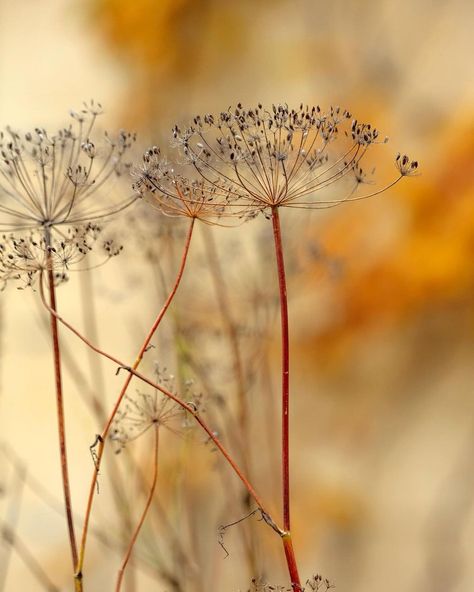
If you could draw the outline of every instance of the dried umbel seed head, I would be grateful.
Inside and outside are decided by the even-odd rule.
[[[196,116],[192,124],[184,129],[176,126],[173,131],[174,142],[186,163],[204,180],[207,190],[213,186],[219,195],[227,195],[226,208],[240,210],[247,207],[247,215],[277,207],[325,208],[352,199],[355,192],[365,177],[361,164],[369,149],[377,144],[386,143],[387,138],[380,139],[379,131],[368,123],[361,123],[353,119],[349,112],[338,107],[332,107],[323,112],[319,106],[310,107],[302,105],[291,109],[286,105],[273,105],[267,109],[260,105],[246,110],[239,103],[235,109],[231,108],[217,115]],[[341,184],[340,195],[331,200],[320,200],[319,192],[345,179],[348,183]],[[412,165],[400,167],[397,159],[399,175],[394,182],[368,195],[374,195],[406,176]]]
[[[323,578],[320,574],[318,574],[307,580],[306,583],[305,590],[313,592],[326,592],[331,589],[335,587],[327,578]]]
[[[396,157],[396,166],[399,171],[401,176],[412,176],[418,174],[418,161],[412,160],[406,155],[401,155],[399,152]]]
[[[126,445],[140,437],[151,428],[157,429],[161,427],[165,427],[174,432],[178,430],[179,425],[176,421],[177,417],[182,417],[183,413],[181,409],[170,399],[162,395],[156,391],[152,394],[138,392],[135,397],[126,396],[123,403],[116,416],[110,435],[110,439],[117,445],[116,453],[119,453]]]
[[[81,269],[80,265],[93,248],[101,233],[101,227],[92,223],[73,227],[69,227],[61,238],[48,236],[40,231],[31,231],[21,236],[9,235],[3,235],[0,240],[0,279],[3,289],[8,281],[13,280],[19,281],[22,287],[33,286],[38,275],[44,272],[52,271],[56,284],[62,283],[68,279],[69,272]],[[109,239],[102,244],[101,249],[104,255],[101,259],[101,263],[121,252],[121,247],[116,245]]]
[[[223,224],[230,218],[237,218],[245,214],[246,208],[227,207],[231,199],[238,197],[230,184],[223,183],[220,187],[207,181],[203,178],[192,178],[193,170],[190,176],[183,174],[187,167],[172,166],[166,159],[162,158],[160,150],[156,147],[152,147],[144,153],[141,166],[132,171],[132,175],[135,179],[133,189],[139,197],[144,197],[153,206],[168,216],[193,218],[198,219],[208,224]]]
[[[86,223],[121,210],[132,202],[134,198],[129,198],[114,204],[100,204],[94,199],[96,192],[112,177],[121,174],[130,167],[125,161],[126,155],[135,140],[135,135],[121,130],[115,138],[106,133],[101,136],[95,131],[97,117],[103,112],[101,106],[91,101],[79,111],[71,113],[72,123],[52,135],[41,127],[24,134],[9,128],[0,133],[0,228],[10,231],[52,228],[63,225]]]

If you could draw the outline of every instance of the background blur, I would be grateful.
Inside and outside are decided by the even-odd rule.
[[[330,214],[306,213],[283,221],[289,260],[293,357],[294,537],[304,579],[319,572],[342,590],[361,592],[468,592],[474,588],[474,499],[474,214],[473,3],[465,0],[444,3],[437,0],[231,1],[205,0],[0,0],[0,125],[21,128],[63,126],[69,109],[92,97],[102,102],[107,112],[103,122],[108,128],[125,127],[139,131],[138,153],[152,143],[166,144],[171,126],[202,112],[217,112],[237,103],[341,104],[361,120],[370,120],[391,140],[379,150],[381,178],[389,174],[387,164],[399,150],[421,161],[421,174],[375,199],[330,210]],[[0,458],[1,520],[10,525],[59,590],[69,590],[69,560],[64,523],[51,507],[61,498],[55,433],[51,362],[37,294],[9,288],[1,294],[1,424],[4,455]],[[144,254],[154,238],[137,240],[124,233],[125,254],[86,281],[76,277],[60,291],[60,309],[66,318],[90,329],[91,310],[77,297],[93,291],[101,345],[125,359],[130,360],[160,301]],[[217,540],[217,525],[237,519],[235,508],[205,513],[208,449],[189,460],[187,511],[190,517],[188,537],[199,550],[188,573],[201,564],[211,580],[190,576],[186,590],[247,590],[252,574],[242,567],[236,530],[226,535],[227,560]],[[92,466],[88,448],[100,428],[84,401],[85,384],[91,379],[105,400],[112,401],[120,383],[109,366],[99,366],[67,335],[63,340],[74,357],[67,380],[73,500],[79,513],[84,503]],[[218,231],[219,248],[233,305],[245,323],[255,287]],[[43,589],[20,551],[0,543],[0,591]],[[120,556],[97,542],[88,559],[90,590],[111,590]],[[210,297],[186,302],[186,289],[213,289],[204,272],[183,286],[183,318],[195,312],[204,326],[215,308]],[[129,590],[171,590],[170,584],[152,582],[154,557],[144,544],[134,577],[128,582]],[[286,582],[278,545],[257,522],[255,531],[265,539],[265,576],[274,584]],[[278,385],[278,324],[270,293],[265,325],[269,372]],[[97,504],[98,523],[110,534],[116,523],[106,489]],[[253,464],[257,486],[277,498],[256,455]],[[270,236],[264,222],[256,222],[248,242],[261,246]],[[261,256],[248,247],[256,278],[274,273],[258,267]],[[254,429],[273,420],[255,402]],[[14,453],[25,463],[24,469],[12,468]],[[36,479],[48,490],[40,495],[30,480]],[[165,272],[173,269],[173,259],[162,264]],[[241,234],[228,239],[239,244]]]

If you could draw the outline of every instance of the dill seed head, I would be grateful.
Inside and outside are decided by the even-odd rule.
[[[9,127],[0,133],[0,229],[10,231],[55,228],[62,225],[85,223],[111,214],[124,208],[134,200],[129,199],[117,204],[104,206],[97,203],[93,196],[112,176],[121,174],[130,167],[125,161],[126,154],[135,140],[135,135],[121,130],[115,138],[106,133],[101,138],[95,133],[96,118],[102,113],[101,105],[92,101],[85,104],[80,111],[70,113],[72,123],[52,135],[41,127],[26,133],[18,132]]]
[[[52,271],[56,284],[66,281],[70,271],[77,270],[78,266],[89,253],[98,239],[102,229],[96,224],[91,223],[74,227],[68,227],[60,236],[48,236],[37,230],[33,230],[18,236],[13,234],[4,234],[0,239],[0,279],[3,289],[8,281],[15,280],[22,282],[20,288],[34,285],[37,275],[42,272]],[[103,242],[102,247],[106,259],[116,256],[123,248],[109,239]]]
[[[399,171],[401,176],[412,176],[418,174],[418,161],[412,160],[406,155],[401,155],[399,152],[396,157],[396,166]]]
[[[287,105],[274,105],[265,109],[261,104],[247,110],[239,103],[235,109],[231,108],[217,115],[196,116],[191,125],[183,129],[177,126],[173,130],[174,141],[186,163],[192,167],[204,181],[208,192],[212,186],[222,197],[227,193],[226,208],[241,211],[246,208],[248,217],[275,207],[325,208],[350,199],[362,182],[366,182],[361,162],[371,147],[386,141],[372,125],[354,120],[349,112],[338,107],[332,107],[323,112],[319,106],[310,107],[302,104],[297,108],[290,109]],[[343,179],[348,180],[348,186],[339,197],[329,201],[317,199],[317,193]],[[394,183],[417,168],[416,161],[404,161],[409,157],[402,157],[395,160],[399,175]],[[370,194],[380,193],[381,189]]]
[[[141,197],[146,198],[149,203],[166,215],[171,216],[193,218],[198,219],[208,224],[219,224],[221,220],[240,217],[244,212],[246,208],[227,207],[231,196],[236,196],[231,185],[224,182],[219,186],[201,178],[195,178],[182,174],[186,167],[173,166],[166,159],[162,157],[160,149],[155,146],[149,149],[144,153],[141,165],[132,171],[132,175],[135,179],[133,190]]]
[[[170,431],[177,433],[184,429],[189,427],[188,419],[182,408],[169,398],[156,391],[152,393],[137,392],[135,397],[126,395],[122,404],[116,415],[110,434],[110,439],[118,445],[116,452],[119,453],[128,443],[137,439],[151,428],[157,429],[163,427]],[[174,376],[167,373],[167,369],[155,365],[155,381],[178,397]],[[187,381],[181,394],[190,398],[188,404],[197,410],[201,400],[192,392],[193,382]]]
[[[124,400],[124,404],[117,414],[110,435],[110,439],[118,445],[116,452],[119,453],[129,443],[137,439],[151,428],[157,429],[164,426],[172,431],[176,431],[172,428],[173,420],[182,415],[182,411],[169,398],[159,395],[156,390],[153,394],[138,392],[135,397],[126,396]]]

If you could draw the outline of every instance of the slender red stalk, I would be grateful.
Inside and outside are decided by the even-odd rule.
[[[53,313],[59,322],[65,326],[90,348],[100,355],[108,359],[122,369],[128,372],[172,400],[182,408],[192,415],[196,421],[202,428],[230,465],[260,509],[265,521],[281,536],[286,533],[280,529],[272,519],[270,513],[266,511],[265,506],[253,487],[240,468],[220,441],[215,431],[212,430],[198,414],[194,406],[187,403],[166,389],[161,385],[153,381],[133,368],[126,365],[120,360],[114,356],[102,350],[93,344],[68,322],[56,313]],[[44,292],[40,281],[40,289],[44,306],[52,312],[44,297]]]
[[[77,563],[78,558],[72,511],[71,494],[70,489],[67,454],[64,409],[62,385],[60,346],[59,345],[56,297],[55,293],[54,276],[52,269],[52,264],[50,256],[48,256],[48,283],[50,307],[50,324],[53,348],[54,368],[56,392],[57,414],[61,468],[66,516],[73,566],[74,570]]]
[[[272,210],[272,220],[275,250],[279,284],[281,327],[281,356],[282,362],[281,375],[282,385],[281,389],[282,395],[282,493],[283,519],[283,528],[285,532],[283,539],[284,548],[292,586],[295,591],[301,589],[301,585],[293,549],[290,531],[290,470],[289,447],[290,442],[289,435],[289,368],[290,362],[288,309],[286,279],[280,221],[278,207],[274,206]]]
[[[142,527],[151,504],[157,484],[158,472],[158,455],[159,433],[159,427],[158,424],[154,427],[154,442],[153,465],[153,472],[152,481],[145,506],[137,526],[134,531],[118,573],[115,591],[120,592],[125,571],[140,531]]]
[[[89,523],[98,476],[102,460],[106,440],[112,423],[133,376],[131,371],[127,377],[104,428],[100,435],[95,466],[90,486],[85,515],[78,560],[75,575],[76,589],[78,592],[83,589],[82,585],[83,569]],[[140,364],[153,336],[161,322],[175,295],[181,281],[186,263],[194,227],[195,219],[191,218],[190,224],[181,260],[180,267],[173,286],[163,306],[152,325],[139,351],[136,359],[132,367],[135,371]]]
[[[274,207],[272,210],[272,217],[275,249],[279,282],[280,302],[281,329],[282,385],[281,389],[282,393],[282,483],[283,505],[283,522],[285,531],[290,531],[290,493],[289,470],[289,334],[288,311],[286,280],[280,222],[278,208]]]
[[[283,545],[289,573],[291,581],[293,592],[300,592],[304,590],[301,585],[298,569],[294,552],[291,534],[287,533],[282,536]]]
[[[66,327],[95,352],[105,357],[130,374],[130,381],[132,376],[136,377],[165,395],[191,414],[219,450],[256,503],[263,519],[282,539],[289,572],[294,592],[302,590],[299,578],[290,534],[286,529],[281,529],[273,519],[265,507],[262,500],[248,479],[220,441],[216,434],[198,414],[196,409],[166,389],[161,385],[154,382],[136,370],[136,367],[130,367],[114,356],[102,350],[93,344],[69,323],[59,316],[57,312],[52,310],[45,299],[42,281],[40,281],[40,291],[44,305],[56,319]],[[98,461],[96,466],[95,479],[97,474],[104,448],[104,439],[101,435],[99,440]],[[82,591],[82,569],[76,572],[75,581],[76,592]],[[92,503],[89,495],[88,514],[86,519],[83,533],[87,533],[87,524],[90,517]],[[85,539],[83,535],[81,554],[78,565],[82,567],[84,559]],[[93,482],[95,488],[96,479]],[[117,404],[115,409],[119,409]],[[94,492],[94,488],[90,494]]]

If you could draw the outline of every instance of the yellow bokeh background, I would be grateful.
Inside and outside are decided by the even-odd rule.
[[[92,97],[106,105],[104,125],[138,130],[138,153],[152,142],[166,146],[172,124],[185,122],[197,113],[221,111],[236,103],[341,104],[361,120],[369,120],[391,138],[379,151],[375,165],[382,181],[391,177],[390,163],[398,149],[420,160],[420,173],[373,200],[284,219],[283,226],[292,267],[289,284],[293,356],[293,505],[295,543],[304,580],[317,572],[330,579],[340,591],[362,592],[441,591],[469,592],[474,586],[474,467],[471,459],[474,448],[474,87],[472,26],[474,9],[468,0],[442,3],[436,0],[339,0],[324,2],[317,0],[172,0],[0,0],[0,125],[20,128],[61,126],[69,109]],[[53,408],[48,399],[52,381],[47,335],[41,327],[42,312],[35,296],[10,288],[1,294],[1,437],[26,464],[29,471],[61,500]],[[154,311],[143,261],[131,250],[95,275],[100,341],[124,359],[131,359]],[[15,520],[17,532],[61,591],[71,589],[68,551],[63,521],[26,487],[20,507],[11,500],[19,495],[9,460],[0,460],[1,520]],[[207,551],[195,558],[215,570],[189,584],[189,590],[247,590],[251,579],[237,551],[225,560],[217,541],[215,524],[196,519],[194,536],[205,538]],[[88,448],[99,428],[79,396],[67,400],[72,458],[73,497],[80,509],[86,495],[91,465]],[[0,560],[9,564],[3,590],[42,589],[19,555],[0,542]],[[112,561],[103,549],[93,547],[89,568],[90,590],[112,590],[119,555]],[[211,463],[207,454],[183,461],[193,508],[209,495],[204,477]],[[266,578],[274,584],[286,583],[279,550],[265,531]],[[84,326],[76,284],[62,287],[61,310],[65,316]],[[137,569],[137,580],[128,582],[129,590],[169,590]],[[269,334],[270,362],[276,386],[278,378],[278,322]],[[111,401],[120,381],[105,365],[106,400]],[[82,367],[88,365],[87,353],[68,336],[63,337]],[[256,468],[256,479],[263,490],[272,490],[266,466]],[[108,526],[114,523],[104,494],[98,517]],[[232,287],[237,309],[244,298],[241,286]],[[72,375],[66,379],[72,393],[80,390]],[[211,315],[200,302],[204,326]],[[162,471],[173,475],[172,463]]]

